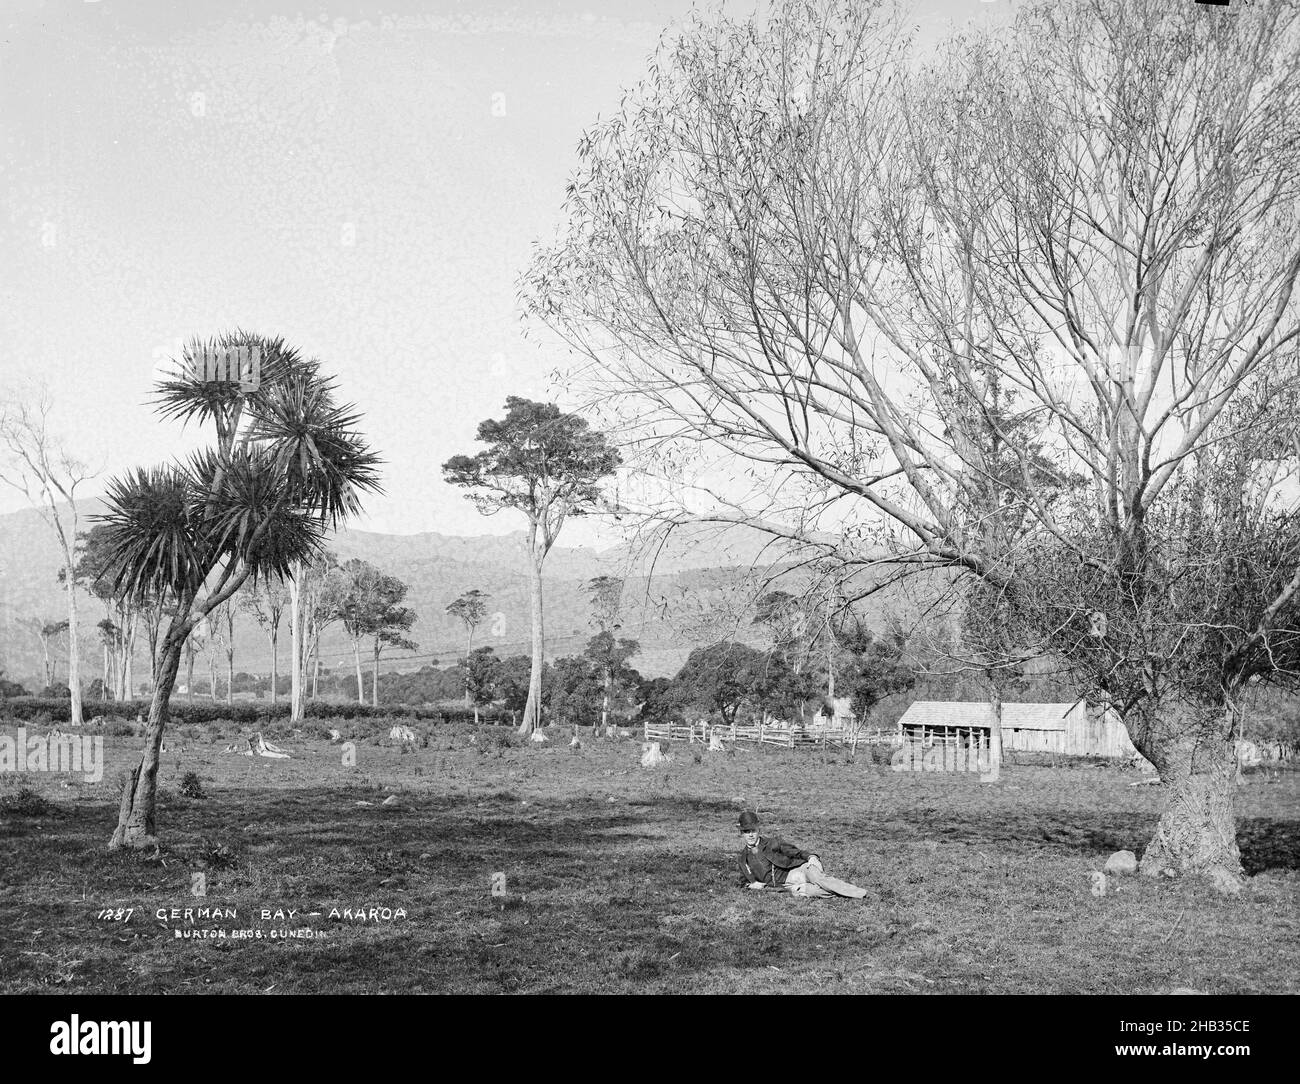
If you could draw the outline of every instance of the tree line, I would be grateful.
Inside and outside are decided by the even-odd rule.
[[[349,693],[364,704],[368,686],[372,704],[380,660],[386,649],[414,650],[418,645],[406,636],[417,616],[403,601],[409,586],[360,558],[341,561],[328,549],[297,571],[304,648],[298,660],[300,685],[313,698],[320,691],[322,634],[333,626],[341,626],[353,651],[356,675]],[[293,689],[293,677],[280,675],[281,633],[290,622],[290,589],[282,577],[267,577],[257,584],[248,583],[213,610],[190,633],[182,647],[186,694],[192,700],[198,686],[215,700],[219,686],[228,703],[235,692],[266,693],[272,703]],[[102,652],[102,671],[85,689],[86,698],[99,701],[132,699],[138,689],[152,691],[151,680],[134,681],[137,648],[147,660],[156,658],[159,628],[174,612],[174,602],[167,598],[139,601],[114,591],[111,579],[112,531],[101,523],[78,535],[71,572],[72,583],[101,605],[103,614],[95,625]],[[272,666],[268,680],[235,670],[236,625],[246,620],[255,623],[266,634]],[[41,695],[70,695],[69,686],[55,682],[57,657],[50,649],[62,648],[71,656],[72,646],[67,637],[68,622],[33,618],[27,623],[40,642],[44,653],[46,686]],[[196,685],[195,667],[201,656],[207,659],[207,682]],[[369,682],[362,676],[363,656],[370,669]],[[61,584],[69,577],[67,568],[57,573]],[[224,675],[217,674],[220,661],[224,661]]]

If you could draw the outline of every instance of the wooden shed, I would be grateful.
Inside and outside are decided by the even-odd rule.
[[[1003,703],[1002,724],[1003,750],[1012,750],[1112,757],[1131,757],[1137,754],[1119,717],[1109,709],[1093,709],[1084,703],[1008,703]],[[913,703],[899,720],[899,736],[904,741],[930,745],[940,743],[986,749],[992,727],[992,706],[987,702],[951,701],[919,701]]]

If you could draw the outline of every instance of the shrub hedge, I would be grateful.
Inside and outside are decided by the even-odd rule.
[[[473,710],[462,706],[434,707],[416,707],[404,705],[382,705],[377,708],[357,703],[307,700],[304,710],[305,717],[311,719],[376,719],[399,718],[439,722],[461,722],[474,719]],[[173,700],[169,706],[172,723],[199,724],[221,720],[253,725],[274,720],[287,720],[290,714],[287,701],[274,704],[242,701],[231,704],[210,701],[190,703]],[[23,696],[0,700],[0,720],[66,722],[70,720],[70,701],[66,699]],[[84,700],[83,717],[88,721],[97,716],[133,719],[138,715],[147,716],[150,703],[146,700],[102,701]],[[506,716],[504,712],[480,708],[480,716],[487,721]]]

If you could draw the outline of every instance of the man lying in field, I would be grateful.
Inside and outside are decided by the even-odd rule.
[[[825,874],[818,856],[787,843],[778,837],[764,837],[759,833],[760,822],[756,812],[745,811],[740,814],[739,827],[744,836],[745,846],[739,857],[743,883],[751,889],[777,888],[805,898],[837,896],[860,899],[867,895],[864,889]]]

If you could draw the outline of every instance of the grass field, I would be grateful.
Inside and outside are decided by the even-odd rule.
[[[1129,877],[1094,897],[1089,876],[1114,849],[1141,850],[1157,819],[1161,788],[1129,785],[1136,775],[1110,767],[1009,766],[998,784],[981,785],[975,776],[893,772],[868,754],[758,748],[718,755],[677,743],[667,768],[641,769],[636,741],[515,746],[503,730],[441,727],[404,751],[384,736],[359,740],[354,769],[342,765],[339,747],[317,738],[279,741],[294,757],[281,761],[222,754],[225,739],[169,741],[160,778],[160,855],[109,854],[104,847],[115,819],[117,775],[138,757],[140,738],[105,737],[107,769],[98,785],[47,773],[0,773],[0,992],[644,992],[809,992],[1156,993],[1183,986],[1214,993],[1300,992],[1300,777],[1249,775],[1238,796],[1239,838],[1251,880],[1239,898],[1221,898],[1197,884]],[[757,805],[767,827],[822,855],[828,871],[869,888],[866,901],[807,901],[741,889],[735,870],[736,813]],[[158,908],[236,908],[237,919],[158,920]],[[263,938],[177,938],[177,929],[262,929]],[[303,926],[324,937],[271,941],[270,931]],[[177,786],[193,770],[205,796],[181,798]],[[329,917],[330,908],[365,908],[365,920]],[[206,877],[206,898],[190,895],[195,873]],[[133,909],[129,919],[101,919],[109,908]],[[493,873],[505,873],[505,895],[493,895]],[[287,911],[262,921],[260,909]]]

